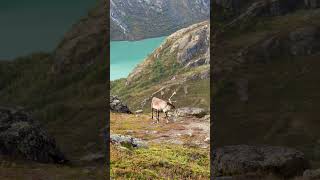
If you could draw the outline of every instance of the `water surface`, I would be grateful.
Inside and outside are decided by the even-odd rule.
[[[132,70],[150,54],[157,48],[159,47],[166,37],[157,37],[159,38],[154,38],[146,39],[138,41],[111,41],[110,44],[110,80],[114,80],[127,77]]]
[[[35,52],[42,51],[49,52],[53,50],[62,39],[65,32],[69,30],[73,24],[77,22],[81,18],[87,15],[87,12],[97,4],[97,0],[1,0],[0,3],[0,49],[0,59],[12,59],[19,56],[23,56]]]

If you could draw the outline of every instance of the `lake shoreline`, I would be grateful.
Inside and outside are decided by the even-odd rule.
[[[146,58],[156,49],[163,43],[167,36],[151,38],[135,41],[110,41],[110,80],[112,81],[123,78],[126,78],[133,69]]]

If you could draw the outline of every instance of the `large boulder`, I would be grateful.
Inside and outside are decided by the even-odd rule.
[[[203,117],[207,114],[207,111],[206,110],[201,108],[188,107],[184,107],[182,108],[177,108],[175,112],[178,117],[189,117],[191,116],[200,118]]]
[[[112,112],[127,113],[131,114],[132,113],[128,107],[127,105],[126,105],[122,102],[121,101],[117,96],[110,96],[110,109]]]
[[[303,153],[294,149],[287,148],[283,147],[265,146],[258,146],[238,145],[233,146],[227,146],[215,149],[214,154],[213,166],[215,170],[214,171],[215,176],[232,175],[238,175],[257,172],[262,173],[270,174],[270,173],[284,177],[292,177],[297,175],[301,175],[309,166],[308,162],[305,158]]]
[[[134,138],[130,136],[115,134],[111,134],[110,137],[110,142],[115,144],[119,144],[126,147],[132,147],[136,148],[147,147],[147,143],[141,140],[142,139]]]
[[[32,119],[30,115],[22,110],[18,109],[6,108],[0,107],[0,154],[7,155],[17,157],[21,157],[25,159],[30,160],[46,163],[63,163],[67,162],[66,158],[59,149],[56,144],[54,139],[48,135],[44,129],[40,127],[39,123]]]

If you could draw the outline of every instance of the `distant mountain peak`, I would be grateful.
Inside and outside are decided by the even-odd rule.
[[[210,13],[210,0],[134,0],[118,0],[120,1],[110,0],[110,9],[111,29],[110,27],[111,40],[135,40],[147,38],[164,36],[172,33],[179,29],[189,26],[189,25],[209,19]]]

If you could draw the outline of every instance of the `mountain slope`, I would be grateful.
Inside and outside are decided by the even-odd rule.
[[[162,45],[158,48],[131,72],[127,79],[116,80],[111,83],[111,93],[120,96],[122,100],[128,103],[129,107],[135,109],[143,108],[149,110],[149,106],[145,106],[150,102],[150,96],[161,96],[164,98],[168,98],[174,90],[177,90],[177,96],[174,97],[177,101],[177,106],[191,105],[209,108],[209,90],[210,48],[210,23],[205,21],[180,30],[169,36]],[[188,96],[190,98],[184,98]]]
[[[212,61],[213,70],[211,74],[214,81],[214,104],[215,124],[214,129],[216,146],[240,144],[267,144],[293,147],[303,151],[309,160],[316,162],[320,160],[319,140],[320,136],[318,129],[320,125],[317,120],[319,114],[317,110],[318,104],[318,76],[320,46],[319,42],[320,13],[319,9],[307,9],[300,8],[281,15],[252,14],[238,18],[234,21],[237,26],[225,26],[223,31],[216,34],[214,53]],[[248,8],[244,13],[251,12],[258,12]]]
[[[1,61],[0,66],[0,98],[1,104],[9,106],[22,106],[32,112],[33,117],[41,123],[56,140],[57,144],[73,164],[82,168],[77,169],[74,165],[70,167],[71,171],[78,172],[76,177],[70,175],[67,179],[78,178],[80,173],[85,179],[92,178],[96,173],[96,178],[103,179],[105,170],[105,143],[104,139],[106,122],[105,99],[108,95],[106,89],[106,73],[108,65],[106,60],[107,54],[107,35],[106,22],[107,13],[104,5],[105,1],[101,1],[94,10],[91,11],[88,16],[74,26],[65,37],[54,53],[36,53],[9,61]],[[89,164],[97,169],[88,170],[90,174],[82,175],[83,168],[87,168]],[[50,172],[43,171],[44,174],[49,174]],[[28,168],[27,165],[22,168]],[[94,24],[94,28],[90,27]]]
[[[118,1],[112,0],[110,2],[111,7],[110,16],[111,20],[110,31],[111,40],[135,40],[169,35],[177,30],[195,23],[203,21],[208,19],[210,14],[210,0],[198,0],[194,1],[188,0],[173,0],[169,1],[149,0],[122,0]]]

